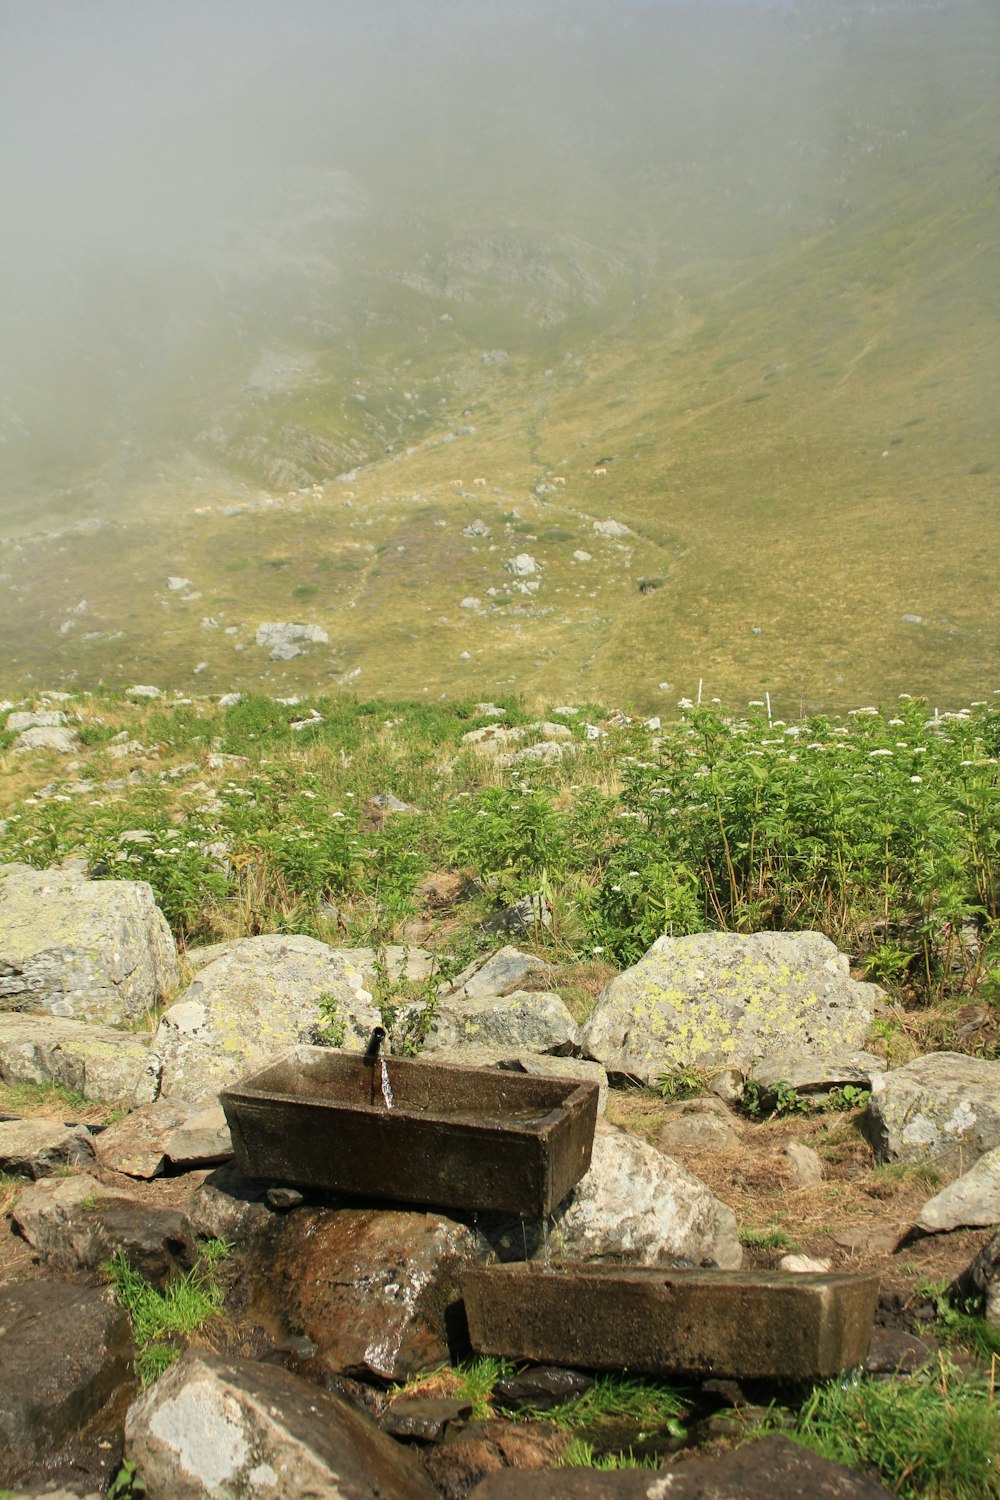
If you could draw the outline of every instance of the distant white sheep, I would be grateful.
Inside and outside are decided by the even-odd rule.
[[[553,476],[552,481],[553,485],[565,485],[566,481],[565,476]]]
[[[473,480],[473,485],[477,487],[485,487],[487,480],[483,477],[475,477]]]

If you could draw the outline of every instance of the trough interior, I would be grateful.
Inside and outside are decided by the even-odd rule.
[[[403,1058],[385,1057],[394,1112],[501,1127],[537,1127],[551,1115],[563,1109],[583,1083],[513,1075],[500,1070],[446,1066]],[[236,1096],[269,1096],[342,1108],[386,1111],[379,1084],[380,1062],[373,1064],[361,1055],[322,1048],[301,1047],[229,1090]]]

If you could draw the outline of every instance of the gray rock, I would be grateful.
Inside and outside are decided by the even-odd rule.
[[[96,1153],[101,1166],[107,1170],[145,1180],[159,1176],[171,1164],[179,1168],[214,1164],[230,1159],[233,1154],[229,1132],[222,1108],[217,1102],[193,1103],[180,1097],[160,1100],[135,1110],[123,1119],[112,1124],[96,1138]]]
[[[778,1083],[785,1083],[799,1093],[806,1094],[826,1093],[833,1088],[849,1084],[869,1090],[873,1077],[886,1071],[885,1060],[864,1051],[848,1049],[834,1054],[818,1054],[783,1049],[771,1052],[753,1063],[752,1074],[754,1081],[766,1092],[774,1089]]]
[[[441,1214],[383,1207],[376,1208],[300,1209],[282,1219],[276,1245],[265,1243],[262,1252],[265,1275],[256,1283],[254,1313],[267,1324],[306,1333],[328,1368],[342,1375],[395,1382],[448,1361],[462,1269],[489,1254],[486,1245],[474,1230]]]
[[[624,1075],[648,1084],[683,1067],[721,1070],[735,1066],[749,1073],[755,1060],[781,1048],[822,1055],[863,1045],[881,990],[850,978],[847,957],[820,933],[761,933],[749,936],[719,932],[658,939],[639,963],[612,980],[599,998],[583,1032],[585,1054],[603,1062],[611,1075]]]
[[[174,940],[147,882],[87,880],[68,870],[39,871],[21,864],[0,867],[0,1010],[45,1012],[63,1017],[116,1024],[143,1021],[178,982],[179,974]]]
[[[526,980],[533,976],[548,977],[549,966],[534,955],[524,953],[509,944],[485,959],[477,959],[458,975],[451,985],[443,992],[446,996],[461,995],[470,1000],[510,994],[524,986]]]
[[[496,763],[502,766],[520,763],[529,763],[552,764],[559,762],[572,747],[547,740],[508,754],[500,754],[496,756]]]
[[[134,699],[144,699],[155,700],[162,697],[162,693],[160,689],[151,685],[138,684],[131,687],[126,690],[126,697]]]
[[[126,1422],[126,1452],[142,1474],[150,1500],[225,1500],[238,1496],[261,1500],[287,1500],[293,1496],[312,1496],[321,1500],[437,1500],[437,1494],[415,1460],[368,1419],[334,1397],[283,1369],[246,1360],[228,1360],[204,1351],[189,1350],[132,1404]]]
[[[0,1483],[5,1483],[15,1469],[49,1458],[66,1440],[95,1419],[122,1388],[131,1388],[133,1348],[128,1316],[108,1291],[50,1279],[0,1287]]]
[[[393,983],[421,981],[431,976],[434,970],[434,956],[427,950],[418,946],[388,945],[382,951],[367,947],[333,947],[330,951],[336,954],[362,975],[365,985],[370,988],[378,979],[380,965],[384,964],[386,975]]]
[[[238,940],[222,957],[205,967],[176,1003],[163,1016],[152,1047],[162,1060],[161,1097],[193,1099],[218,1092],[222,1087],[273,1060],[276,1055],[298,1043],[318,1041],[323,1026],[332,1020],[343,1025],[345,1046],[363,1049],[380,1018],[361,974],[340,953],[309,937],[272,935]]]
[[[984,1153],[1000,1145],[1000,1063],[961,1054],[942,1052],[920,1057],[903,1067],[873,1078],[865,1129],[881,1161],[934,1161],[936,1167],[953,1178],[968,1170]]]
[[[540,892],[524,897],[509,907],[487,918],[482,925],[482,930],[488,933],[531,934],[541,928],[550,928],[552,924],[552,912],[550,902]]]
[[[490,996],[480,999],[440,999],[425,1044],[426,1052],[459,1051],[465,1043],[475,1047],[522,1049],[526,1051],[567,1055],[576,1050],[580,1040],[579,1029],[561,998],[555,993],[516,991],[505,996]]]
[[[294,659],[302,655],[302,647],[292,642],[276,642],[269,651],[269,661],[286,661]]]
[[[538,565],[531,554],[521,553],[510,559],[505,564],[505,569],[515,577],[529,577],[536,573]]]
[[[802,1143],[791,1141],[786,1144],[784,1151],[788,1170],[794,1187],[803,1189],[818,1185],[824,1179],[824,1169],[822,1160],[816,1151]]]
[[[798,1274],[825,1274],[830,1272],[832,1268],[832,1261],[827,1258],[818,1258],[800,1254],[789,1254],[780,1258],[779,1269]]]
[[[315,625],[291,622],[266,622],[257,627],[255,639],[256,646],[272,648],[289,644],[306,643],[329,644],[329,637],[327,631]]]
[[[72,754],[79,750],[80,742],[75,732],[67,728],[53,728],[38,727],[26,729],[18,735],[12,747],[15,752],[47,751],[59,754]]]
[[[152,1284],[162,1286],[178,1272],[189,1269],[195,1263],[196,1249],[192,1226],[183,1213],[113,1192],[88,1174],[40,1181],[20,1194],[12,1216],[23,1236],[50,1268],[64,1272],[96,1269],[120,1252],[136,1272]]]
[[[151,1036],[54,1016],[14,1012],[0,1012],[0,1080],[6,1083],[53,1084],[82,1096],[87,1100],[116,1106],[145,1104],[155,1098],[159,1083],[159,1063],[150,1050]]]
[[[633,535],[631,529],[625,524],[612,519],[607,519],[603,521],[596,521],[592,523],[595,534],[607,539],[616,539]]]
[[[35,1179],[47,1176],[66,1166],[92,1165],[94,1160],[93,1137],[85,1125],[68,1125],[57,1121],[34,1118],[0,1121],[0,1172]]]
[[[915,1220],[916,1227],[929,1233],[945,1231],[960,1227],[991,1226],[1000,1224],[1000,1148],[995,1148],[982,1156],[969,1171],[948,1185],[924,1204]]]
[[[252,1238],[270,1225],[272,1216],[265,1202],[267,1185],[244,1177],[233,1163],[226,1163],[215,1170],[194,1189],[186,1205],[186,1212],[198,1234],[238,1244]]]
[[[638,1137],[598,1119],[590,1169],[550,1217],[551,1229],[547,1237],[539,1223],[514,1221],[505,1216],[481,1215],[478,1225],[502,1260],[523,1260],[525,1242],[531,1259],[541,1259],[547,1254],[566,1261],[604,1261],[640,1265],[671,1265],[680,1260],[697,1265],[707,1260],[725,1269],[738,1269],[743,1259],[735,1217],[697,1177]]]
[[[60,710],[38,710],[34,711],[20,711],[11,713],[7,716],[5,727],[8,733],[19,733],[32,728],[56,728],[66,725],[66,714]]]
[[[501,724],[490,724],[463,734],[461,743],[472,748],[481,754],[495,755],[510,746],[519,742],[525,738],[527,731],[524,726],[505,726]]]
[[[707,1097],[681,1101],[672,1106],[665,1122],[657,1133],[654,1143],[658,1150],[669,1156],[675,1151],[698,1153],[731,1149],[739,1144],[741,1137],[732,1114],[721,1100]]]

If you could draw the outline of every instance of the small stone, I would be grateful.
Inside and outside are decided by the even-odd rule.
[[[784,1152],[788,1170],[794,1187],[804,1189],[818,1185],[824,1179],[824,1167],[821,1159],[816,1151],[802,1143],[791,1141],[786,1144]]]
[[[824,1274],[830,1272],[832,1268],[832,1261],[828,1258],[821,1258],[798,1254],[791,1254],[781,1257],[779,1263],[779,1269],[798,1274]]]
[[[390,1436],[401,1441],[416,1441],[424,1443],[441,1442],[448,1424],[465,1420],[473,1414],[472,1402],[453,1399],[437,1398],[403,1397],[390,1402],[379,1422],[380,1428]]]
[[[285,1212],[297,1207],[305,1202],[305,1195],[294,1187],[275,1186],[268,1189],[265,1196],[269,1207],[280,1212]]]
[[[520,1410],[524,1409],[545,1411],[584,1394],[593,1387],[594,1382],[592,1377],[579,1371],[551,1365],[535,1365],[512,1377],[498,1381],[493,1390],[494,1403],[508,1410]]]

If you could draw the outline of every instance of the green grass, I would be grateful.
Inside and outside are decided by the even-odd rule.
[[[740,1242],[749,1249],[758,1250],[780,1250],[788,1252],[796,1252],[800,1247],[787,1232],[776,1226],[759,1227],[747,1226],[739,1231]]]
[[[844,1380],[817,1386],[805,1403],[792,1437],[823,1456],[853,1468],[874,1469],[899,1500],[987,1500],[1000,1494],[1000,1431],[992,1381],[967,1379],[942,1360],[939,1366],[909,1380]]]
[[[573,1432],[587,1431],[591,1435],[602,1426],[628,1424],[635,1427],[638,1433],[666,1428],[676,1432],[680,1430],[678,1419],[688,1409],[685,1397],[675,1389],[623,1374],[598,1374],[592,1387],[579,1396],[533,1415]]]
[[[207,1327],[221,1312],[223,1292],[215,1271],[230,1249],[223,1241],[207,1241],[202,1245],[197,1263],[192,1269],[169,1283],[161,1292],[135,1272],[121,1252],[115,1255],[107,1267],[107,1274],[117,1299],[129,1314],[137,1349],[136,1370],[142,1385],[148,1385],[178,1358],[187,1340]]]

